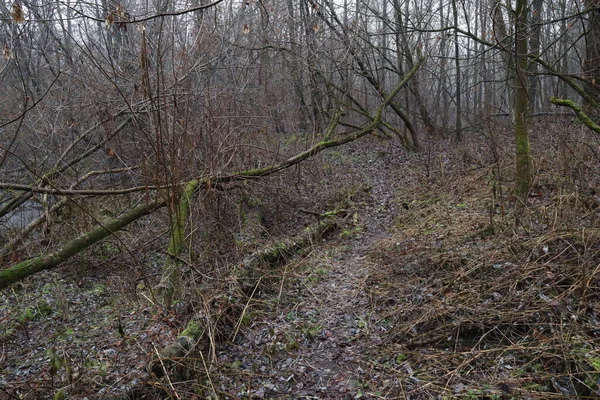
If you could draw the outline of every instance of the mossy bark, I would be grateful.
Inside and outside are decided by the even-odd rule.
[[[52,269],[68,259],[72,256],[86,249],[96,243],[122,229],[131,223],[165,205],[165,203],[160,201],[139,206],[120,216],[107,222],[91,231],[80,236],[66,243],[59,249],[55,252],[30,259],[0,271],[0,289],[4,288],[27,277],[44,270]]]
[[[597,133],[600,133],[600,126],[593,121],[583,110],[578,104],[570,100],[559,99],[553,96],[550,100],[553,104],[560,106],[567,107],[571,108],[575,113],[578,119],[588,127],[588,128]]]
[[[172,218],[171,236],[167,251],[168,255],[163,266],[161,280],[158,286],[159,294],[164,304],[168,307],[171,305],[174,297],[179,288],[179,269],[180,263],[179,258],[183,250],[185,231],[185,224],[189,210],[190,201],[200,184],[199,180],[191,180],[186,186],[182,194],[177,207]]]
[[[331,229],[336,226],[338,219],[333,217],[329,217],[320,221],[305,228],[297,237],[279,242],[269,246],[252,254],[245,259],[241,266],[246,269],[250,268],[253,269],[261,264],[265,264],[269,266],[276,266],[281,264],[294,255],[300,250],[309,246]]]
[[[166,347],[154,357],[148,366],[148,371],[158,377],[162,376],[167,372],[172,380],[178,380],[187,379],[185,369],[182,364],[177,364],[177,362],[188,355],[192,351],[205,351],[209,345],[205,344],[197,346],[205,336],[205,329],[201,322],[197,320],[190,320],[175,342]],[[180,368],[173,368],[178,365]]]
[[[529,193],[531,178],[531,170],[530,149],[528,129],[529,115],[528,83],[527,74],[528,67],[527,48],[528,50],[527,4],[527,0],[518,0],[516,9],[515,32],[515,63],[516,67],[515,92],[515,127],[516,149],[516,188],[515,192],[518,198],[524,203]]]
[[[339,222],[341,217],[347,214],[347,201],[345,200],[338,205],[337,209],[323,214],[322,219],[310,225],[302,230],[296,237],[280,241],[264,248],[246,257],[240,265],[240,271],[237,275],[238,284],[243,292],[247,294],[252,293],[264,275],[264,267],[269,268],[275,268],[286,263],[292,257],[298,254],[299,251],[310,246],[318,241],[328,232],[336,228]]]

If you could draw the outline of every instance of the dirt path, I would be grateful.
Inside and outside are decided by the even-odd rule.
[[[252,377],[252,386],[239,382],[245,389],[239,391],[260,398],[308,398],[321,399],[360,398],[367,395],[370,376],[362,356],[367,349],[380,343],[378,328],[372,326],[375,319],[365,287],[369,272],[367,255],[373,243],[389,236],[393,223],[395,204],[395,184],[402,160],[406,157],[400,148],[385,143],[371,143],[370,148],[349,147],[345,156],[353,159],[350,173],[361,176],[367,194],[360,202],[353,217],[355,224],[323,247],[319,247],[300,264],[290,268],[304,270],[303,274],[293,277],[298,283],[287,289],[276,306],[278,318],[274,320],[257,323],[245,332],[246,338],[239,341],[240,346],[227,346],[221,353],[221,361],[235,366]]]
[[[301,258],[294,260],[275,276],[275,290],[257,293],[249,315],[250,324],[241,329],[234,344],[218,344],[217,359],[204,371],[199,363],[198,375],[207,377],[191,389],[188,381],[171,388],[185,398],[205,398],[215,392],[221,398],[301,398],[330,399],[367,397],[372,373],[364,359],[367,350],[381,342],[366,289],[369,267],[368,254],[373,243],[389,236],[395,213],[396,188],[406,155],[401,148],[390,142],[369,139],[359,144],[353,144],[317,163],[332,163],[330,173],[315,188],[328,196],[336,189],[323,184],[334,182],[341,191],[353,185],[355,206],[346,226]],[[145,366],[156,350],[172,343],[185,323],[181,314],[157,311],[143,295],[144,287],[128,278],[130,272],[106,267],[106,277],[96,269],[73,276],[60,270],[50,271],[44,279],[36,279],[26,293],[18,290],[4,293],[0,299],[0,321],[19,319],[19,304],[30,305],[31,319],[0,330],[3,347],[0,386],[11,393],[50,394],[65,386],[78,398],[102,398],[106,395],[116,395],[139,383],[151,379],[145,372]],[[41,313],[41,305],[48,309],[47,315]],[[300,223],[295,219],[295,230]]]

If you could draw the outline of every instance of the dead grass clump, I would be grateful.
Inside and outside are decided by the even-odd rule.
[[[407,189],[397,201],[404,206],[397,218],[398,234],[373,246],[369,257],[373,265],[368,286],[380,325],[385,328],[383,344],[367,356],[373,368],[398,376],[396,383],[378,381],[388,396],[418,398],[445,397],[478,398],[534,398],[597,397],[600,393],[600,231],[597,227],[598,209],[593,199],[597,194],[594,171],[580,167],[598,161],[597,155],[586,146],[584,136],[575,141],[554,136],[545,147],[538,147],[536,181],[528,209],[517,208],[510,198],[509,177],[497,175],[508,167],[502,164],[470,169],[447,167],[445,178],[426,188],[418,184]],[[465,163],[451,158],[449,164]]]

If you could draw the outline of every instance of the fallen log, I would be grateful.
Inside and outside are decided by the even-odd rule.
[[[163,207],[165,203],[161,201],[157,201],[139,206],[116,218],[111,220],[84,234],[66,243],[59,249],[49,254],[43,255],[24,261],[5,269],[0,270],[0,289],[5,288],[14,283],[26,277],[45,270],[54,268],[71,257],[94,244],[124,228],[133,222],[146,215],[150,214],[158,208]]]
[[[148,371],[159,378],[168,373],[170,381],[176,381],[189,379],[188,372],[184,366],[183,360],[198,352],[205,352],[212,348],[214,355],[215,332],[224,332],[233,328],[232,322],[239,321],[247,311],[247,305],[253,294],[262,287],[264,268],[271,269],[285,264],[302,250],[318,242],[324,235],[337,227],[341,217],[346,216],[346,210],[342,209],[323,214],[323,218],[303,229],[301,233],[293,238],[285,239],[253,253],[245,258],[238,268],[232,269],[235,279],[230,280],[236,287],[229,287],[227,291],[217,289],[212,292],[220,293],[210,303],[212,308],[193,318],[175,342],[158,352],[148,366]],[[230,301],[227,294],[236,293],[237,301]],[[240,301],[240,296],[248,301]]]

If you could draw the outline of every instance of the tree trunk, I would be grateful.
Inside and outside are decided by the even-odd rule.
[[[512,103],[512,95],[510,87],[510,84],[512,80],[512,74],[514,70],[514,57],[512,57],[513,51],[510,39],[511,35],[505,22],[502,9],[505,7],[500,0],[494,0],[494,4],[492,12],[493,24],[493,32],[495,40],[502,51],[500,53],[505,68],[504,83],[501,84],[501,91],[500,106],[504,110],[510,107]]]
[[[4,288],[29,276],[42,271],[54,268],[74,255],[86,249],[92,245],[113,234],[122,229],[131,223],[165,205],[164,202],[160,201],[141,205],[93,230],[74,239],[66,243],[58,250],[50,254],[41,256],[27,260],[8,268],[0,271],[0,289]]]
[[[528,54],[527,35],[528,31],[527,20],[527,0],[518,0],[516,9],[515,24],[515,65],[516,69],[515,86],[515,104],[514,108],[515,114],[516,161],[516,195],[524,204],[529,193],[531,176],[530,165],[530,150],[528,128],[529,112],[527,83]]]
[[[530,54],[535,57],[538,57],[540,52],[540,39],[541,27],[539,23],[541,20],[541,15],[543,3],[544,0],[533,0],[531,10],[531,26],[532,24],[530,43]],[[537,95],[539,88],[538,63],[536,62],[531,62],[529,68],[529,106],[530,112],[535,112],[536,107]]]
[[[185,225],[189,209],[190,201],[201,182],[197,180],[191,180],[186,186],[172,217],[171,238],[167,250],[167,256],[163,266],[161,279],[158,288],[158,294],[163,302],[167,307],[171,306],[173,298],[179,287],[179,269],[180,263],[179,258],[182,252],[183,248],[185,233]]]
[[[584,2],[590,10],[588,13],[588,21],[587,32],[585,36],[586,52],[586,57],[583,65],[583,69],[586,80],[585,91],[596,103],[600,103],[600,9],[597,8],[600,6],[600,0],[587,0]],[[588,114],[593,119],[599,115],[598,111],[591,105],[586,102],[585,107]]]
[[[461,79],[460,60],[460,56],[458,38],[458,32],[455,28],[454,34],[455,66],[455,71],[456,75],[455,79],[456,89],[456,96],[455,94],[456,104],[455,135],[455,139],[458,141],[462,140],[462,128],[461,115],[462,111],[461,106]],[[456,2],[456,0],[452,1],[454,24],[456,29],[458,26],[458,12]]]

